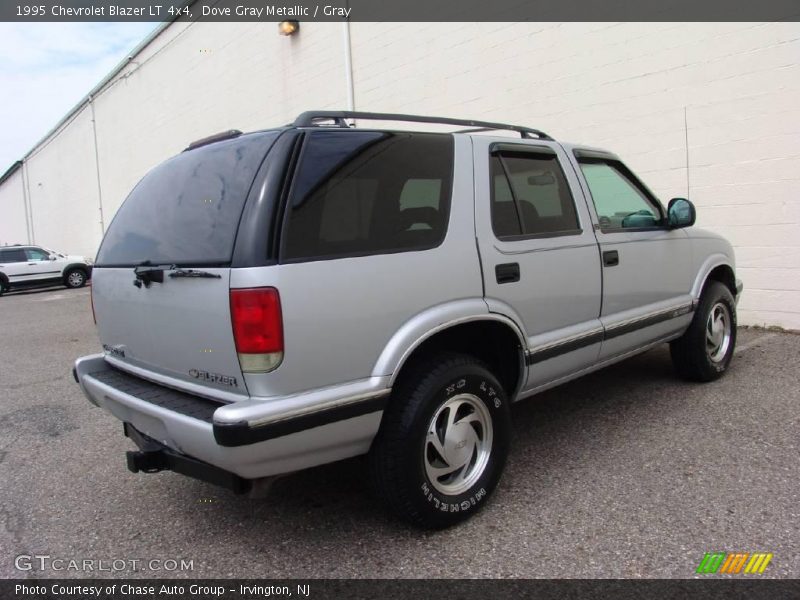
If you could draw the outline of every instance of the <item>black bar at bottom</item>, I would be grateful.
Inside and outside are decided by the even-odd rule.
[[[456,580],[406,579],[402,580],[282,579],[267,580],[245,579],[96,579],[12,579],[0,581],[0,598],[7,599],[83,600],[87,598],[138,600],[179,599],[193,599],[252,600],[256,598],[285,598],[322,600],[347,599],[382,600],[432,598],[454,599],[491,597],[495,600],[530,598],[560,600],[567,598],[625,600],[629,599],[656,598],[667,600],[707,599],[744,600],[760,599],[779,600],[796,598],[800,591],[800,580],[754,579],[743,577],[735,579],[706,578],[687,580],[529,580]]]

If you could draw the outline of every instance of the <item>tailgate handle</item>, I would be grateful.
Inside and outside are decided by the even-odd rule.
[[[603,264],[606,266],[615,266],[619,264],[619,255],[617,250],[613,250],[609,251],[604,251],[602,255],[603,257]]]
[[[518,263],[507,263],[505,264],[500,264],[495,266],[496,279],[497,283],[501,284],[520,281],[520,268]]]

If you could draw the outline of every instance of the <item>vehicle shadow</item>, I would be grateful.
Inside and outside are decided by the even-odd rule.
[[[522,486],[534,486],[551,477],[551,472],[563,468],[556,459],[566,453],[585,453],[599,437],[616,435],[613,430],[642,428],[665,418],[663,400],[657,391],[669,388],[671,396],[685,394],[692,386],[677,379],[673,372],[668,350],[665,345],[513,405],[514,438],[505,474],[493,501],[502,501],[503,492]],[[191,503],[190,496],[211,498],[208,502],[194,501],[214,516],[209,521],[221,532],[241,531],[248,544],[256,544],[266,549],[278,539],[298,544],[341,543],[348,538],[355,543],[371,530],[394,536],[411,537],[435,535],[414,530],[390,516],[370,489],[366,457],[360,457],[315,468],[278,478],[263,499],[253,499],[232,494],[193,480],[182,502]],[[682,410],[679,402],[672,407],[676,414]],[[242,529],[231,525],[246,523]]]
[[[76,288],[68,288],[61,284],[53,284],[55,285],[44,287],[36,287],[7,291],[3,295],[8,297],[25,296],[33,296],[50,292],[59,291],[72,291]],[[90,287],[89,281],[84,288],[77,288],[78,290]]]

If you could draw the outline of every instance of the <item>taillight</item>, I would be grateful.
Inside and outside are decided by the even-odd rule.
[[[278,367],[283,357],[284,346],[280,298],[277,288],[264,288],[234,289],[230,291],[231,318],[235,344],[242,372],[262,373],[271,371]]]

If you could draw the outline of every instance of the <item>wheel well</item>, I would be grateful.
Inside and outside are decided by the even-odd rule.
[[[420,344],[405,361],[398,374],[397,380],[421,363],[445,352],[454,352],[470,355],[485,363],[501,384],[510,399],[516,391],[523,372],[523,358],[519,337],[511,327],[498,321],[482,320],[455,325],[433,335]]]
[[[735,297],[737,292],[735,277],[732,268],[727,265],[719,265],[712,270],[707,276],[704,288],[707,286],[710,281],[717,281],[726,285],[733,296]]]

